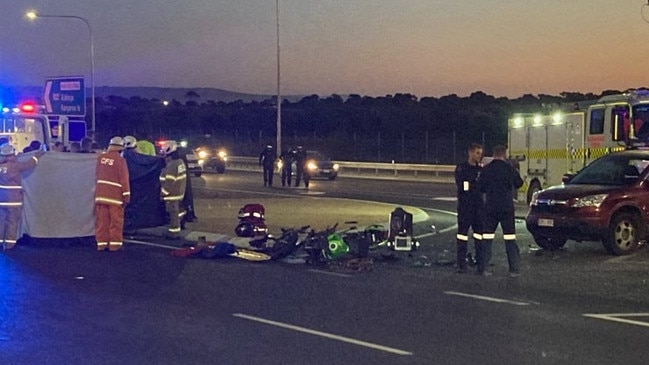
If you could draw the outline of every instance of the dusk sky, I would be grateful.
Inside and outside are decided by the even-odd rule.
[[[477,90],[496,96],[517,97],[525,93],[558,95],[561,91],[598,92],[608,89],[624,89],[649,85],[649,23],[643,20],[641,9],[649,20],[646,0],[498,0],[472,1],[450,0],[280,0],[281,83],[282,94],[305,95],[356,94],[376,96],[399,93],[438,97],[454,93],[464,97]],[[50,15],[76,15],[89,20],[94,36],[95,86],[209,87],[254,94],[274,94],[276,90],[276,31],[275,0],[192,0],[178,1],[144,0],[0,0],[3,10],[0,25],[0,85],[42,85],[46,77],[83,75],[90,86],[90,45],[88,28],[78,19],[42,18],[30,21],[25,16],[27,9]]]

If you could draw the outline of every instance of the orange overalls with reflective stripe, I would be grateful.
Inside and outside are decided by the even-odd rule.
[[[95,201],[95,216],[96,220],[95,229],[95,234],[97,242],[97,249],[101,251],[108,247],[112,251],[118,250],[122,247],[123,241],[124,209],[124,205],[130,201],[130,190],[128,168],[125,160],[117,150],[110,150],[99,155],[97,159],[96,170]]]
[[[22,213],[23,200],[22,179],[22,172],[36,166],[38,162],[38,158],[34,156],[27,161],[21,162],[17,161],[15,156],[3,156],[4,161],[0,163],[0,243],[6,250],[14,247],[17,241],[18,227]]]

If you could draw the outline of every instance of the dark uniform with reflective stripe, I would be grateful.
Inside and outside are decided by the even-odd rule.
[[[457,263],[459,271],[466,271],[467,267],[466,256],[467,258],[468,245],[469,235],[468,237],[469,228],[473,229],[473,234],[476,256],[476,260],[479,256],[478,253],[481,247],[483,223],[483,206],[482,197],[478,187],[478,179],[480,178],[482,167],[478,164],[472,164],[467,161],[457,165],[455,171],[455,180],[457,188],[457,196],[458,200],[457,211],[458,214],[457,219],[458,229],[456,237],[457,247]]]
[[[479,186],[481,192],[485,194],[485,217],[483,235],[483,245],[482,256],[478,263],[478,272],[484,272],[491,258],[491,247],[498,224],[500,224],[503,232],[510,273],[519,273],[520,253],[516,243],[515,226],[515,209],[513,201],[513,192],[524,184],[517,170],[504,160],[495,159],[483,168]]]

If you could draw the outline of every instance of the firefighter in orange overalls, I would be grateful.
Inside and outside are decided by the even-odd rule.
[[[110,140],[108,150],[98,156],[96,166],[95,207],[95,233],[98,251],[102,251],[108,248],[111,251],[118,251],[123,247],[124,206],[130,202],[130,194],[129,175],[126,162],[120,153],[124,147],[124,140],[120,137],[114,137]]]
[[[22,214],[23,197],[21,173],[37,165],[38,159],[45,153],[42,151],[35,152],[29,160],[22,162],[17,161],[14,147],[5,142],[0,148],[0,243],[4,249],[10,249],[14,247],[17,241],[18,227]]]

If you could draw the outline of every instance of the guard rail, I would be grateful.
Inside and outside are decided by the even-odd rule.
[[[394,163],[380,163],[364,162],[342,161],[332,161],[339,165],[339,176],[348,177],[379,179],[391,179],[421,181],[428,181],[442,183],[454,183],[454,177],[455,165],[449,165],[416,164]],[[228,168],[238,170],[259,171],[259,159],[255,157],[228,156]]]

